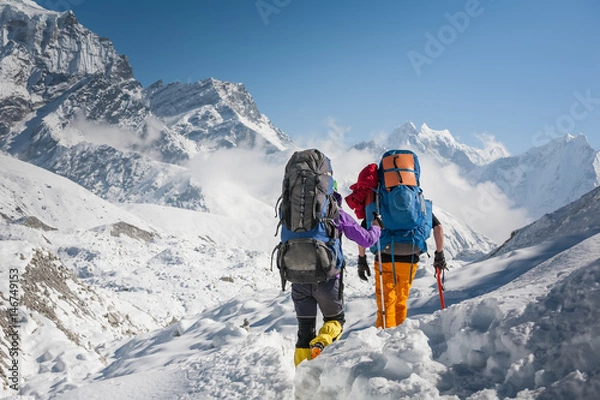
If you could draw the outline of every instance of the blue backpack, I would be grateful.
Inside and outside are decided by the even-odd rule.
[[[330,159],[316,149],[295,152],[286,165],[281,195],[277,202],[279,220],[278,229],[281,228],[281,241],[274,250],[278,254],[276,258],[282,281],[282,290],[285,290],[285,282],[300,283],[318,283],[329,279],[339,274],[343,263],[340,234],[336,226],[339,216],[338,204],[333,194],[334,181]]]
[[[418,157],[414,152],[407,150],[389,150],[383,154],[378,170],[379,181],[376,194],[376,201],[366,206],[367,216],[379,214],[385,226],[380,237],[381,252],[393,255],[417,255],[427,252],[426,240],[430,237],[432,226],[432,202],[424,198],[423,192],[420,186],[420,166]],[[377,245],[370,247],[373,253],[377,253]]]

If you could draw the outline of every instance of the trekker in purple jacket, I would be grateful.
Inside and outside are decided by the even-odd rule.
[[[320,354],[324,347],[330,344],[341,336],[345,319],[343,298],[342,294],[343,286],[342,276],[343,272],[343,267],[340,274],[326,281],[315,284],[306,284],[292,283],[292,297],[298,322],[298,339],[296,345],[294,360],[296,366],[304,360],[315,358]],[[351,215],[342,210],[342,196],[337,192],[333,192],[339,206],[339,219],[336,223],[337,230],[348,238],[360,246],[369,247],[376,243],[380,235],[380,225],[375,218],[370,229],[365,229],[358,224]],[[317,336],[316,329],[317,305],[323,316],[323,324]]]

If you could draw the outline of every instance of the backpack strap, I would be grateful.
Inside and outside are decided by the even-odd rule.
[[[394,238],[395,236],[392,231],[391,240],[391,248],[392,268],[394,280],[394,286],[397,286],[397,282],[395,264],[395,247]],[[412,286],[413,280],[413,276],[415,253],[415,241],[413,236],[412,244],[411,263],[409,277],[409,282]]]
[[[414,262],[415,254],[414,250],[415,248],[414,237],[413,239],[413,250],[411,258],[411,263],[409,279],[409,282],[412,286],[413,280],[413,276]]]
[[[400,173],[401,168],[397,164],[398,155],[395,155],[393,159],[393,163],[397,169],[396,173],[397,172],[399,184],[404,184],[404,183],[401,172]]]
[[[344,283],[343,281],[344,271],[346,267],[345,266],[345,259],[340,269],[340,276],[338,284],[338,300],[342,300],[343,296]]]
[[[286,287],[286,282],[287,282],[283,275],[283,270],[280,270],[280,274],[282,287],[282,291],[285,291]]]
[[[276,251],[280,250],[283,245],[284,244],[280,242],[273,250],[271,254],[270,265],[271,263],[271,271],[273,271],[273,261],[274,255]],[[281,281],[282,285],[282,291],[285,291],[286,281],[284,278],[283,273],[279,265],[279,260],[277,260],[278,268],[280,272]]]
[[[279,217],[280,204],[282,203],[283,199],[283,195],[284,194],[280,195],[276,203],[275,208],[275,218]],[[279,218],[278,225],[277,223],[276,231],[274,235],[275,237],[278,236],[280,227],[281,227],[282,223],[282,218]]]
[[[278,216],[279,211],[279,207],[281,203],[283,200],[283,195],[280,195],[276,203],[274,208],[275,212],[275,217],[276,219],[279,215]]]

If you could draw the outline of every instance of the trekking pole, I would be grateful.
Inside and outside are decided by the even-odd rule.
[[[443,291],[444,289],[441,280],[441,274],[439,270],[439,269],[436,268],[437,281],[440,298],[441,310],[445,309],[445,305]]]
[[[378,238],[377,245],[378,258],[379,270],[379,279],[381,294],[381,306],[383,325],[383,329],[385,329],[387,325],[386,324],[386,320],[385,299],[384,292],[383,277],[381,253],[381,246],[380,241]]]
[[[386,321],[385,298],[384,294],[383,275],[382,265],[381,248],[380,237],[377,241],[377,252],[379,268],[379,279],[381,294],[381,310],[382,314],[383,330],[387,327]],[[379,192],[379,186],[378,188],[376,196],[377,214],[380,215]],[[380,227],[381,232],[383,231],[383,227]]]

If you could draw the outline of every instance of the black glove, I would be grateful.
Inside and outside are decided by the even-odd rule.
[[[436,269],[436,273],[439,271],[448,270],[447,266],[443,250],[439,252],[435,250],[434,257],[434,264],[433,264]]]
[[[370,268],[369,267],[367,263],[367,259],[366,255],[364,256],[358,256],[358,275],[361,280],[368,281],[368,280],[367,276],[371,276]]]
[[[382,221],[381,216],[374,212],[373,213],[373,221],[376,221],[381,229],[384,229],[384,225]]]

